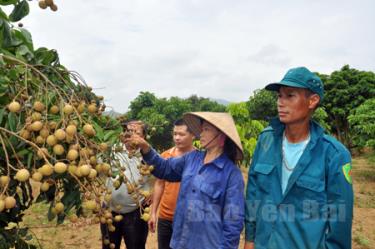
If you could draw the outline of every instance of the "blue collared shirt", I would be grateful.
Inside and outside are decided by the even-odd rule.
[[[205,152],[195,151],[186,154],[181,157],[165,159],[162,158],[152,149],[148,154],[144,155],[144,160],[155,168],[152,172],[156,177],[170,181],[181,181],[180,190],[174,217],[173,226],[173,232],[170,246],[174,249],[237,249],[244,222],[244,181],[240,170],[224,153],[210,163],[204,164],[204,160]]]

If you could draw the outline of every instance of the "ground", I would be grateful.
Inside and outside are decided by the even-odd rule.
[[[34,204],[30,210],[28,210],[25,216],[24,223],[31,228],[31,230],[40,245],[45,249],[92,249],[101,248],[100,232],[98,224],[88,219],[81,218],[78,223],[74,224],[67,222],[56,227],[55,222],[48,222],[46,216],[47,210],[47,206],[43,204]],[[355,203],[353,233],[353,249],[366,249],[375,248],[375,155],[371,156],[361,156],[353,159],[353,184],[355,192]],[[147,249],[157,249],[156,239],[156,235],[150,233],[147,242]],[[239,248],[243,248],[243,236],[241,236],[241,244]],[[244,169],[244,175],[246,180],[246,169]]]

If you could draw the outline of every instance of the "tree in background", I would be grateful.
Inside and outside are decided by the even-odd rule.
[[[149,139],[152,145],[157,149],[161,151],[167,149],[173,145],[172,135],[173,123],[176,119],[182,118],[183,113],[195,111],[208,111],[221,112],[225,111],[225,106],[218,103],[207,98],[200,97],[193,95],[187,99],[183,99],[178,97],[164,98],[157,98],[153,93],[147,92],[141,92],[130,104],[129,111],[126,115],[129,120],[138,119],[142,120],[149,125],[149,133],[150,137]]]
[[[353,143],[360,148],[362,148],[366,146],[375,149],[375,97],[366,101],[355,110],[348,118],[350,126],[355,134],[353,138]]]
[[[257,137],[262,129],[267,126],[270,119],[277,116],[277,94],[264,89],[253,91],[248,101],[244,102],[230,104],[225,110],[225,106],[206,98],[199,97],[194,95],[186,99],[175,97],[169,99],[163,98],[157,98],[153,93],[147,92],[141,92],[139,96],[131,102],[130,110],[127,114],[128,119],[141,119],[150,124],[151,128],[151,141],[157,149],[161,150],[171,146],[172,142],[171,132],[173,121],[181,117],[184,112],[197,111],[227,111],[231,113],[235,119],[244,147],[248,154],[245,158],[248,161],[251,156]],[[345,65],[341,70],[335,71],[329,75],[319,74],[323,81],[325,86],[325,97],[321,105],[314,113],[313,118],[325,128],[326,132],[334,135],[349,148],[357,146],[363,146],[363,141],[367,139],[365,133],[361,131],[367,124],[357,123],[361,120],[366,123],[368,119],[358,119],[359,114],[355,115],[355,110],[368,99],[375,98],[375,74],[371,72],[360,71]],[[348,118],[352,114],[352,123],[350,126]],[[367,108],[368,104],[361,108]]]
[[[361,71],[349,67],[349,64],[341,68],[341,70],[332,72],[331,75],[320,75],[324,83],[325,91],[325,96],[323,102],[323,106],[328,115],[328,121],[331,126],[331,130],[334,135],[349,148],[352,148],[356,145],[351,142],[357,135],[354,130],[350,129],[348,117],[358,107],[367,100],[375,97],[375,74],[372,72]]]
[[[247,107],[248,103],[244,102],[237,103],[232,103],[227,106],[227,110],[233,117],[235,121],[237,130],[239,134],[243,146],[244,154],[244,160],[242,163],[247,166],[249,165],[256,146],[257,139],[260,133],[264,128],[267,122],[263,121],[253,120],[250,117],[250,113]]]
[[[264,89],[259,89],[254,91],[252,96],[250,96],[249,101],[246,102],[248,110],[249,110],[249,117],[254,120],[260,120],[267,121],[267,122],[272,118],[277,116],[277,94],[274,92],[268,91]]]
[[[325,107],[318,107],[314,112],[312,119],[319,123],[325,130],[326,133],[331,133],[331,127],[328,122],[328,115],[324,108]]]

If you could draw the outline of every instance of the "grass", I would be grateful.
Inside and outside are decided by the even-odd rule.
[[[354,234],[353,241],[363,248],[370,248],[370,243],[369,239],[364,236],[365,235],[360,234],[356,234],[355,236]]]
[[[23,223],[30,227],[44,225],[46,225],[53,222],[49,222],[47,217],[48,207],[49,209],[49,204],[44,203],[40,202],[42,203],[36,203],[31,206],[26,212],[26,215],[24,216]]]
[[[356,189],[355,198],[355,207],[364,208],[375,208],[375,152],[371,152],[366,154],[359,157],[353,158],[353,170],[354,188]]]
[[[375,208],[375,196],[355,196],[355,207],[364,208]]]
[[[366,153],[365,157],[369,163],[371,167],[372,166],[374,169],[375,167],[375,152],[372,152],[367,154]]]
[[[71,224],[67,218],[62,226],[56,226],[56,220],[49,222],[47,218],[48,204],[42,203],[35,203],[26,213],[24,219],[24,224],[30,227],[42,245],[44,249],[89,249],[101,248],[99,224],[92,224],[86,219],[82,219],[76,224]],[[353,225],[353,249],[365,249],[374,248],[375,242],[375,153],[353,158],[353,185],[355,192],[355,213]],[[155,249],[156,241],[156,236],[150,233],[147,248]],[[243,172],[244,177],[247,178],[247,172],[248,168],[240,168]],[[35,244],[37,243],[35,238]]]
[[[363,181],[367,181],[374,182],[375,180],[375,170],[362,170],[357,172],[356,172],[355,176],[358,180]]]

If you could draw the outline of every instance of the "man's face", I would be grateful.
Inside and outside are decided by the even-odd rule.
[[[127,130],[131,133],[136,134],[144,138],[143,129],[141,124],[133,123],[131,123],[127,125]]]
[[[178,149],[182,149],[189,148],[192,144],[194,138],[193,136],[188,130],[186,125],[177,125],[179,126],[174,126],[173,131],[173,140],[175,144],[175,145]]]
[[[285,124],[293,124],[301,122],[305,120],[310,117],[310,112],[314,110],[315,106],[319,103],[319,97],[316,93],[309,96],[307,90],[302,88],[288,87],[282,86],[279,90],[277,104],[278,112],[281,123],[282,122]]]

